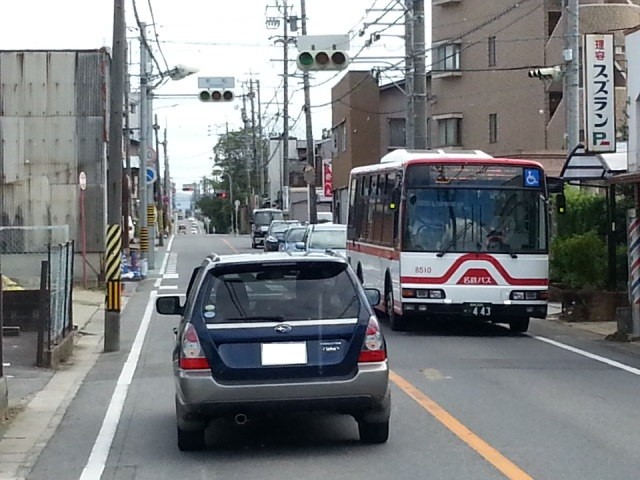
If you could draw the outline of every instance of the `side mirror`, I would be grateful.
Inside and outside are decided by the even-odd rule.
[[[556,197],[555,201],[556,205],[556,210],[558,214],[564,214],[566,211],[566,198],[564,194],[558,194]]]
[[[166,315],[182,315],[184,312],[184,307],[180,303],[180,296],[161,296],[156,299],[156,310],[159,314]]]
[[[368,301],[371,306],[376,306],[380,303],[381,297],[380,291],[378,289],[374,288],[365,288],[364,290]]]
[[[295,244],[295,248],[298,250],[305,250],[305,243],[303,242],[296,242]]]

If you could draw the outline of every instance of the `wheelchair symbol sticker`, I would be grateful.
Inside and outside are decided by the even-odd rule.
[[[536,169],[524,169],[524,174],[523,178],[525,187],[540,187],[540,171]]]

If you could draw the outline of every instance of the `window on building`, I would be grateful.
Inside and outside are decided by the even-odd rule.
[[[548,27],[547,34],[548,32],[548,37],[552,36],[555,29],[562,16],[562,12],[560,11],[549,11],[548,14]]]
[[[492,36],[488,37],[488,66],[493,67],[491,66],[496,66],[496,38],[495,36]]]
[[[461,146],[461,130],[462,118],[444,118],[438,120],[438,124],[439,140],[440,146]]]
[[[389,148],[397,148],[406,146],[406,122],[404,118],[388,118],[388,129],[389,133],[388,144]]]
[[[445,43],[447,44],[442,44],[437,47],[436,52],[438,61],[437,64],[437,69],[443,71],[460,70],[460,44],[456,43]]]
[[[494,144],[492,143],[497,143],[498,129],[497,113],[492,113],[490,114],[489,115],[489,143]]]
[[[340,132],[340,145],[339,143],[340,148],[340,152],[346,152],[347,148],[347,132],[346,123],[342,123],[339,130]]]

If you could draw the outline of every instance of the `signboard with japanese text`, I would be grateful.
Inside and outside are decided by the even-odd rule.
[[[585,34],[583,46],[584,100],[585,136],[585,148],[587,152],[604,153],[616,152],[615,92],[614,77],[614,39],[613,34]]]
[[[323,193],[325,197],[332,197],[332,189],[333,191],[332,182],[332,167],[331,160],[323,159],[322,164],[323,186]]]

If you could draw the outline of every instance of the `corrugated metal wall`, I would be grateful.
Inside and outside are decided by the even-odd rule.
[[[87,252],[104,253],[104,233],[106,222],[106,150],[108,119],[108,91],[110,58],[105,50],[66,51],[0,51],[0,160],[4,175],[2,187],[5,200],[5,210],[2,215],[4,225],[69,225],[71,239],[80,240],[80,220],[78,175],[82,170],[86,173],[85,211],[87,223]]]

